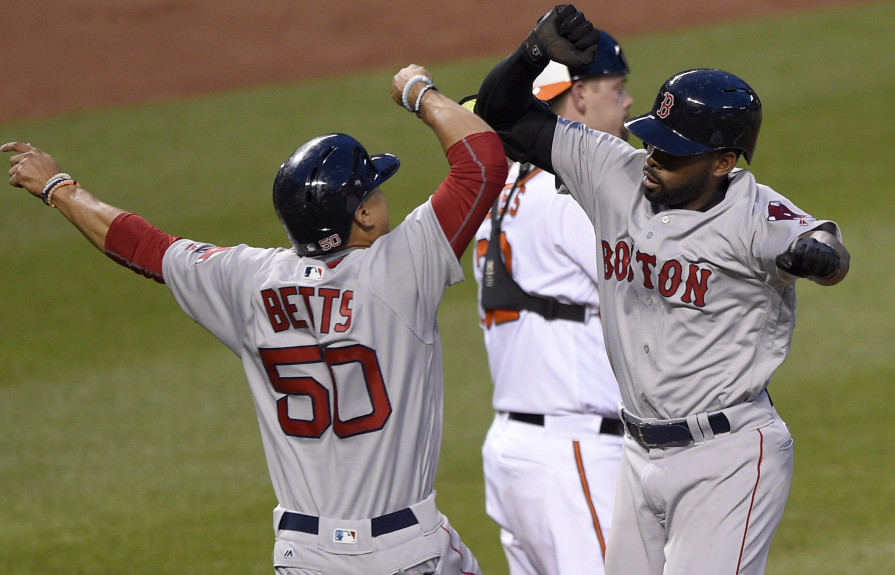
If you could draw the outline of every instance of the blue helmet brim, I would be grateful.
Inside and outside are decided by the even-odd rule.
[[[400,165],[400,161],[396,156],[389,154],[383,154],[371,156],[371,160],[378,174],[376,178],[375,185],[378,186],[387,180],[396,173]]]
[[[627,120],[624,125],[630,133],[637,137],[646,145],[652,146],[666,153],[676,156],[691,156],[711,151],[715,149],[698,143],[686,138],[669,127],[653,114],[644,114]]]

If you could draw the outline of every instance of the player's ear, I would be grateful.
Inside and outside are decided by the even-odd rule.
[[[722,150],[718,152],[717,151],[714,165],[713,174],[717,177],[724,177],[736,166],[739,156],[738,152],[731,150]]]
[[[369,229],[373,224],[373,217],[371,212],[367,207],[366,202],[362,202],[354,212],[354,220],[357,225],[364,229]]]

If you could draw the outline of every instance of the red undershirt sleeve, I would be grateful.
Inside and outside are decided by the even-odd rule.
[[[167,249],[180,238],[165,233],[153,226],[139,215],[131,213],[121,213],[111,224],[106,236],[104,251],[112,260],[136,273],[164,284],[162,274],[162,260]]]
[[[437,218],[458,259],[462,256],[505,184],[508,166],[503,146],[498,136],[492,132],[483,132],[470,135],[452,146],[446,154],[452,170],[434,193],[432,203]]]

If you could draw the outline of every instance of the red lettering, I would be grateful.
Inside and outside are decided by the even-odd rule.
[[[685,292],[682,298],[682,302],[689,303],[693,302],[697,307],[705,307],[705,297],[708,287],[707,283],[709,277],[712,273],[711,270],[701,269],[694,264],[690,264],[689,269],[689,274],[685,286]]]
[[[611,279],[614,270],[613,257],[613,251],[610,244],[604,240],[601,243],[603,256],[604,274],[604,279]]]
[[[289,321],[275,290],[271,289],[266,289],[261,292],[262,300],[270,322],[274,332],[280,332],[289,328]]]
[[[651,276],[652,276],[652,271],[656,264],[656,256],[637,251],[635,258],[641,265],[643,276],[643,286],[648,289],[653,289],[654,287]]]
[[[340,308],[340,313],[343,318],[345,318],[345,321],[339,324],[334,327],[335,332],[340,333],[347,332],[351,325],[352,311],[350,305],[353,298],[353,291],[347,290],[342,294]]]
[[[306,321],[302,320],[297,317],[298,309],[296,305],[291,301],[290,297],[297,295],[298,291],[296,287],[292,286],[288,287],[284,287],[279,290],[280,296],[282,300],[285,311],[293,327],[297,329],[305,329],[309,326]]]
[[[674,260],[670,260],[663,265],[659,277],[659,290],[661,294],[667,298],[672,296],[677,290],[682,280],[682,267],[680,263]]]
[[[332,288],[320,288],[318,291],[318,295],[323,298],[323,307],[321,317],[320,333],[325,334],[329,333],[330,329],[332,309],[333,309],[333,301],[339,297],[339,290]]]
[[[298,292],[303,298],[307,314],[311,322],[311,326],[315,328],[315,323],[311,305],[310,299],[315,293],[315,289],[312,287],[303,286],[298,288]]]
[[[631,250],[628,244],[624,242],[619,242],[616,247],[615,254],[615,275],[617,280],[626,280],[631,281],[632,277],[632,271],[630,267],[631,257]]]

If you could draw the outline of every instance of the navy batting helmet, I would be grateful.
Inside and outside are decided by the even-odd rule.
[[[761,103],[755,91],[740,78],[730,73],[715,69],[694,69],[678,73],[665,82],[659,91],[652,112],[632,118],[625,123],[626,128],[646,144],[675,156],[688,156],[715,150],[728,149],[739,150],[750,164],[759,134],[762,115]]]
[[[355,211],[369,193],[393,175],[401,164],[395,156],[389,154],[370,156],[360,142],[346,134],[336,133],[314,138],[301,146],[280,166],[273,187],[273,199],[275,210],[297,252],[301,255],[316,255],[336,252],[346,247]]]

